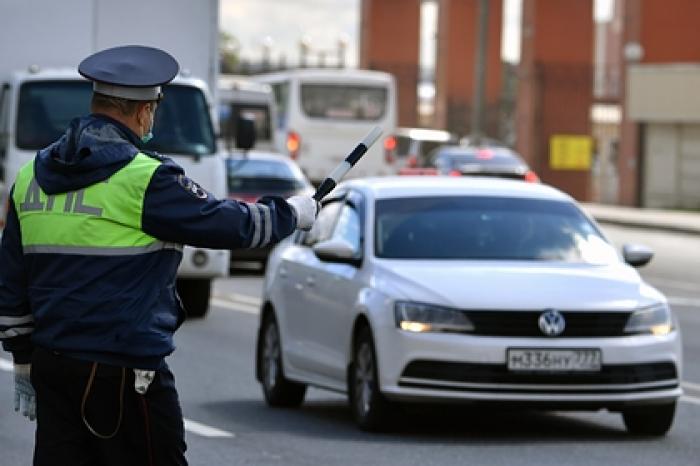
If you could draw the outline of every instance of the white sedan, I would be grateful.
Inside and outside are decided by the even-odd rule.
[[[355,180],[341,184],[324,203],[312,232],[292,236],[274,250],[268,262],[255,363],[266,401],[272,406],[299,406],[309,385],[347,393],[354,416],[361,429],[379,429],[398,402],[431,401],[508,403],[552,409],[604,409],[621,412],[629,432],[663,436],[672,425],[677,400],[680,396],[681,344],[677,322],[664,295],[642,280],[633,266],[645,265],[653,253],[641,245],[625,245],[620,256],[572,198],[549,186],[508,180],[465,178],[402,177]]]

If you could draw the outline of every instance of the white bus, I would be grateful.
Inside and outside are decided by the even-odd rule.
[[[391,165],[391,154],[384,149],[394,149],[395,141],[392,136],[396,127],[396,95],[394,77],[388,73],[364,70],[330,69],[300,69],[255,76],[257,81],[271,85],[277,106],[279,140],[283,146],[278,149],[296,161],[311,181],[318,183],[336,166],[376,124],[383,129],[384,143],[375,144],[349,174],[352,177],[391,175],[397,170]]]

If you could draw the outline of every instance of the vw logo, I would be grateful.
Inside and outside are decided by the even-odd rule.
[[[557,310],[550,309],[543,312],[540,316],[538,322],[540,329],[544,335],[553,337],[562,334],[565,328],[566,323],[563,315]]]

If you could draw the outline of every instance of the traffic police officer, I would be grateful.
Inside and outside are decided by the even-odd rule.
[[[81,62],[79,72],[93,82],[92,114],[72,121],[62,138],[37,153],[35,159],[20,170],[13,187],[0,252],[0,339],[13,356],[15,366],[15,409],[37,422],[34,465],[179,465],[186,464],[183,421],[173,377],[164,360],[174,349],[173,334],[183,320],[183,310],[174,286],[183,244],[222,249],[261,247],[281,240],[297,228],[310,229],[318,206],[311,197],[265,198],[250,204],[214,199],[171,160],[139,149],[152,135],[154,115],[161,96],[161,86],[171,81],[180,69],[175,59],[165,52],[150,47],[128,46],[100,51]]]

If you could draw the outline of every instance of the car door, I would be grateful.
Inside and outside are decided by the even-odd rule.
[[[320,356],[317,363],[324,374],[345,386],[349,342],[356,313],[355,303],[363,286],[361,281],[360,266],[362,262],[362,237],[361,206],[348,199],[341,208],[330,239],[341,239],[352,245],[355,252],[352,259],[327,259],[314,261],[316,286],[309,290],[308,324],[309,338],[314,340]]]
[[[278,272],[284,291],[284,311],[283,333],[286,340],[285,347],[288,362],[299,370],[315,372],[318,370],[317,355],[319,346],[308,329],[312,313],[308,308],[314,305],[316,284],[318,277],[318,259],[311,248],[316,243],[330,238],[334,228],[338,213],[343,204],[342,198],[326,202],[321,209],[312,229],[307,233],[300,235],[294,248],[286,253],[279,266]]]

